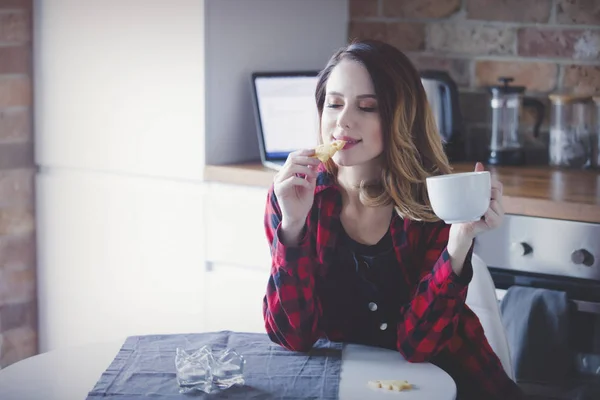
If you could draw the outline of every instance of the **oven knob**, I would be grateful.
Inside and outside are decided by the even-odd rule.
[[[533,249],[530,245],[525,242],[515,242],[511,244],[511,251],[513,255],[518,256],[524,256],[532,253]]]
[[[572,252],[571,257],[572,262],[575,264],[583,264],[587,266],[590,266],[594,264],[594,256],[588,251],[584,249],[580,249]]]

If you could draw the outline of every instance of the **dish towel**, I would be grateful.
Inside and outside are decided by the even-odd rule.
[[[502,320],[505,327],[510,349],[516,381],[554,382],[564,379],[571,370],[573,365],[573,356],[569,350],[568,339],[569,315],[569,303],[566,293],[549,289],[512,286],[507,291],[501,303]]]
[[[87,400],[105,399],[134,400],[150,397],[161,399],[280,399],[338,399],[342,352],[342,343],[335,343],[323,339],[318,341],[309,353],[292,352],[270,341],[266,334],[223,331],[219,332],[191,334],[135,336],[127,338],[118,354],[88,395]],[[177,383],[175,365],[176,348],[180,347],[190,354],[205,345],[211,345],[214,352],[231,347],[246,358],[244,373],[245,385],[232,387],[217,393],[207,394],[203,392],[196,392],[192,394],[181,394]]]

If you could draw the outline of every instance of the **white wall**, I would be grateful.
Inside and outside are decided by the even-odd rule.
[[[259,152],[254,115],[251,100],[250,74],[255,71],[298,70],[319,70],[323,68],[333,52],[347,43],[348,0],[206,0],[206,107],[207,112],[206,139],[206,164],[223,164],[259,159]]]
[[[199,0],[36,0],[34,9],[35,27],[34,47],[36,159],[41,168],[37,178],[39,323],[41,351],[89,342],[115,340],[134,334],[199,331],[203,329],[203,281],[204,277],[203,198],[202,174],[204,159],[204,0]]]

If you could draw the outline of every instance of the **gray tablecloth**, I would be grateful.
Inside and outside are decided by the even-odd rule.
[[[309,353],[298,353],[289,351],[271,342],[266,334],[224,332],[166,335],[133,336],[128,338],[111,364],[88,395],[87,400],[102,398],[125,400],[150,397],[172,399],[186,399],[193,398],[210,399],[217,398],[240,399],[338,399],[341,364],[342,344],[322,340],[318,341]],[[176,348],[180,347],[191,353],[204,345],[211,345],[214,351],[222,350],[227,347],[233,348],[247,359],[244,374],[245,386],[234,386],[217,394],[207,394],[203,392],[192,394],[180,394],[177,382],[174,362]]]

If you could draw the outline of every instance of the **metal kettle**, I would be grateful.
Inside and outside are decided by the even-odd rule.
[[[445,151],[450,161],[464,161],[465,157],[465,145],[463,129],[463,121],[459,103],[458,89],[455,82],[446,71],[434,70],[424,70],[420,72],[421,81],[426,93],[427,99],[434,116],[435,121],[444,146]]]

